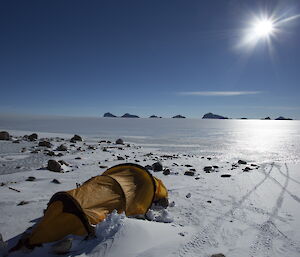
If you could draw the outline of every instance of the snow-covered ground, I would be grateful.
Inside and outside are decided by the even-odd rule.
[[[148,216],[159,221],[152,221],[129,218],[122,215],[113,214],[97,228],[97,238],[85,241],[77,237],[73,239],[73,246],[68,256],[125,256],[132,257],[181,256],[210,256],[221,252],[228,257],[264,257],[268,256],[277,257],[287,256],[292,257],[300,256],[300,164],[296,162],[256,162],[251,159],[245,164],[238,164],[238,158],[232,161],[224,160],[208,155],[156,151],[155,149],[126,142],[123,146],[112,143],[100,142],[106,138],[84,137],[84,142],[78,142],[73,145],[68,140],[74,135],[62,134],[38,133],[40,139],[34,142],[28,142],[21,139],[19,144],[11,141],[0,141],[0,222],[0,232],[10,248],[25,230],[33,225],[42,215],[51,196],[56,192],[75,188],[77,183],[81,183],[93,176],[98,175],[111,166],[126,162],[136,163],[144,166],[159,161],[170,170],[170,175],[165,175],[161,172],[151,172],[165,183],[169,191],[170,204],[165,213],[161,210],[150,212]],[[44,147],[37,147],[38,141],[43,137],[52,138],[53,150],[61,144],[65,144],[69,150],[62,157],[45,156]],[[51,243],[28,253],[17,252],[9,256],[51,256]],[[64,160],[69,166],[63,165],[64,173],[58,173],[46,170],[47,159]],[[16,138],[30,132],[8,131]],[[185,171],[194,170],[195,176],[184,175]],[[207,173],[203,169],[207,166],[217,166]],[[60,184],[52,183],[53,179],[59,180]],[[34,177],[33,181],[27,181],[28,177]],[[121,156],[125,160],[117,160]],[[246,167],[250,167],[248,171],[244,171]],[[225,178],[221,175],[231,175]]]

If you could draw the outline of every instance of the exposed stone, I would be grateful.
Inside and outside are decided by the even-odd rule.
[[[163,175],[169,175],[170,174],[170,170],[166,168],[166,169],[163,170]]]
[[[145,169],[150,170],[152,170],[152,166],[148,165],[147,166],[146,164]]]
[[[119,138],[120,139],[117,139],[115,143],[118,144],[122,144],[123,146],[124,142],[123,139]]]
[[[191,197],[191,193],[188,193],[186,196],[186,198],[190,198]]]
[[[114,118],[115,118],[118,117],[113,114],[109,112],[108,112],[104,114],[103,117]]]
[[[60,163],[56,161],[51,159],[51,160],[48,161],[47,169],[54,172],[61,172],[62,170],[61,165]]]
[[[171,118],[182,118],[182,119],[187,117],[180,115],[176,115]]]
[[[196,174],[194,172],[189,170],[190,171],[185,171],[184,175],[189,176],[193,176]]]
[[[37,179],[33,176],[29,176],[26,180],[27,181],[35,181]]]
[[[220,253],[216,254],[211,255],[211,257],[226,257],[224,254]]]
[[[68,162],[67,164],[67,162],[63,160],[62,160],[57,161],[62,165],[70,166]]]
[[[58,180],[56,178],[55,180],[54,178],[51,182],[51,183],[60,184],[62,183]]]
[[[117,160],[125,160],[125,158],[121,156],[117,156]]]
[[[80,136],[76,134],[71,138],[70,142],[71,140],[73,144],[74,143],[77,141],[82,141],[82,140],[81,136]]]
[[[207,173],[209,173],[214,170],[214,167],[212,166],[206,166],[202,169]]]
[[[6,131],[1,131],[0,134],[0,140],[9,140],[10,138],[10,136],[8,132]]]
[[[66,145],[62,144],[59,146],[58,146],[56,150],[59,151],[67,151],[68,149]]]
[[[55,153],[52,151],[50,151],[46,153],[46,155],[51,156],[55,156]]]
[[[75,160],[81,160],[83,158],[79,157],[76,157]]]
[[[231,175],[229,174],[222,174],[221,177],[231,177]]]
[[[161,162],[156,162],[152,164],[152,169],[154,172],[158,172],[163,170],[163,166]]]
[[[207,113],[201,118],[204,119],[228,119],[228,118],[223,116],[211,113]]]
[[[249,167],[245,167],[243,170],[243,172],[250,172],[248,171],[253,170]]]
[[[38,139],[38,135],[35,133],[32,134],[28,136],[28,140],[33,141],[37,140]]]
[[[122,116],[120,117],[125,118],[139,118],[139,116],[130,114],[128,113],[126,113]]]
[[[108,166],[101,165],[98,167],[104,169],[108,167]]]
[[[239,164],[246,165],[247,163],[247,162],[243,160],[239,160],[238,163]]]
[[[24,205],[30,203],[27,201],[22,201],[17,204],[17,206],[19,206]]]
[[[52,147],[52,144],[48,141],[40,141],[38,145],[38,146],[50,148]]]

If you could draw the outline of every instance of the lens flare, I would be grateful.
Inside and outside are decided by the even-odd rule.
[[[259,38],[263,38],[266,37],[271,36],[274,31],[274,25],[275,25],[271,19],[262,19],[260,20],[259,20],[253,24],[253,32],[255,36]]]

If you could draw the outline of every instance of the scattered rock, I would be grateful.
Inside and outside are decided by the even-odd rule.
[[[17,204],[17,206],[19,206],[24,205],[30,203],[27,201],[22,201]]]
[[[106,166],[100,165],[99,168],[104,169],[105,169],[109,166]]]
[[[175,202],[173,200],[169,205],[169,207],[175,207]]]
[[[38,145],[38,146],[50,148],[52,147],[52,144],[48,141],[40,141]]]
[[[81,160],[83,158],[79,157],[76,157],[75,160]]]
[[[238,163],[239,164],[246,165],[247,163],[247,162],[243,160],[239,160]]]
[[[28,140],[33,141],[37,140],[38,139],[38,135],[35,133],[32,134],[28,136]]]
[[[243,172],[250,172],[248,171],[253,170],[249,167],[245,167],[243,170]]]
[[[166,168],[166,169],[163,170],[163,175],[170,175],[170,170]]]
[[[67,151],[68,150],[67,146],[66,146],[63,144],[62,144],[55,149],[58,151]]]
[[[60,172],[62,171],[61,164],[58,162],[54,160],[49,160],[48,162],[47,169],[54,172]]]
[[[10,136],[8,132],[6,131],[1,131],[0,134],[0,140],[9,140],[10,138]]]
[[[27,181],[35,181],[37,179],[33,176],[29,176],[26,180]]]
[[[81,137],[81,136],[75,134],[71,139],[70,141],[73,143],[76,143],[76,141],[83,141]]]
[[[186,164],[185,167],[194,167],[192,165]]]
[[[152,169],[154,172],[158,172],[163,170],[163,166],[161,162],[156,162],[152,164]]]
[[[55,180],[54,178],[51,182],[51,183],[60,184],[62,183],[58,180],[56,178]]]
[[[196,174],[194,172],[189,170],[190,171],[185,171],[184,175],[189,176],[193,176]]]
[[[55,156],[55,152],[51,151],[50,151],[46,153],[46,155],[51,156]]]
[[[207,160],[211,160],[212,158],[211,157],[207,157]]]
[[[214,167],[212,166],[206,166],[202,169],[207,173],[211,173],[209,172],[214,171]]]
[[[13,143],[20,143],[20,140],[15,140],[13,141],[11,142]]]
[[[190,198],[191,197],[191,193],[188,193],[186,196],[186,198]]]
[[[145,169],[150,170],[152,170],[152,166],[148,165],[147,166],[146,164]]]
[[[222,174],[221,177],[231,177],[231,175],[229,174]]]
[[[208,200],[207,203],[212,203],[212,201],[210,200]]]
[[[117,160],[125,160],[125,158],[121,156],[117,156]]]
[[[68,163],[63,160],[59,160],[58,162],[62,165],[70,166],[69,163]]]
[[[120,139],[117,139],[115,143],[118,144],[119,144],[123,145],[124,143],[123,139],[119,138]]]
[[[211,257],[226,257],[224,254],[220,253],[216,254],[211,255]]]

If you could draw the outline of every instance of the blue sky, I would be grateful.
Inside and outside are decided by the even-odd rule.
[[[72,115],[73,116],[102,116],[107,110],[119,116],[127,112],[146,117],[152,114],[168,117],[178,114],[200,119],[205,112],[212,112],[230,117],[242,117],[257,118],[269,116],[273,118],[283,116],[300,119],[300,19],[296,17],[300,12],[300,2],[295,0],[271,1],[208,0],[204,1],[151,0],[121,1],[79,1],[75,0],[27,1],[2,0],[0,4],[0,71],[0,113]],[[278,33],[271,38],[272,52],[265,39],[260,39],[255,46],[240,45],[252,19],[262,13],[269,15],[274,14],[284,19],[294,17],[278,27]]]

